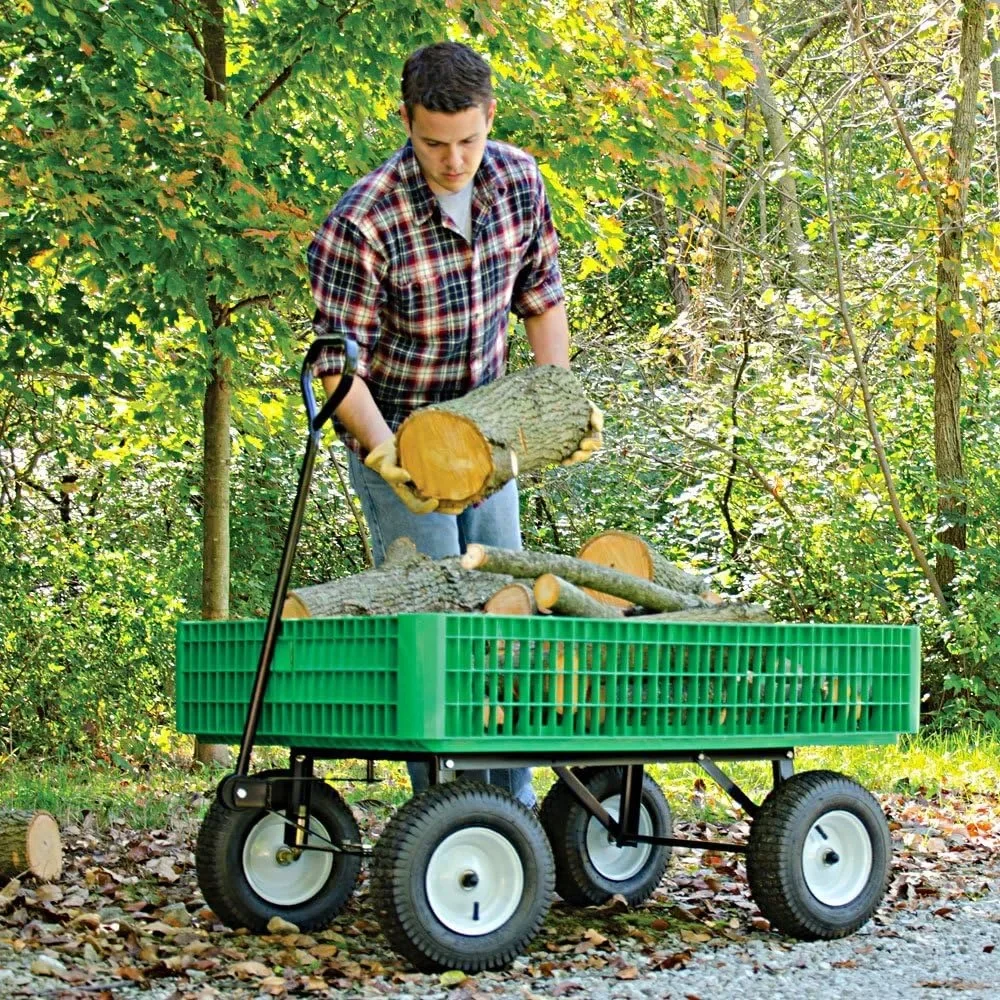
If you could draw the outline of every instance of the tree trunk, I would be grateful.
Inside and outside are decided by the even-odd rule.
[[[515,551],[472,544],[461,558],[462,567],[468,570],[478,569],[493,573],[506,573],[515,577],[536,579],[546,573],[553,573],[578,586],[586,586],[627,600],[655,611],[672,611],[707,606],[711,603],[689,593],[678,593],[637,577],[575,558],[556,554],[525,551]]]
[[[284,618],[328,617],[342,615],[375,615],[414,612],[457,612],[478,611],[502,588],[512,582],[512,578],[490,573],[471,572],[462,568],[458,557],[435,560],[418,552],[410,538],[399,538],[390,545],[383,563],[379,568],[323,584],[297,589],[289,593],[283,611]]]
[[[10,811],[0,813],[0,878],[11,879],[28,872],[45,881],[50,881],[60,876],[63,866],[63,855],[58,826],[54,818],[47,812],[32,812]]]
[[[397,433],[399,464],[410,473],[418,494],[458,505],[475,503],[492,494],[520,472],[540,469],[572,456],[590,429],[591,406],[582,384],[569,370],[551,364],[529,368],[473,390],[459,399],[418,409],[403,422]]]
[[[209,620],[224,619],[229,615],[230,555],[230,475],[231,363],[218,352],[217,330],[228,321],[228,312],[213,299],[210,303],[215,328],[209,334],[215,351],[203,402],[203,472],[202,617]],[[204,96],[207,102],[226,104],[226,41],[221,0],[202,0],[204,15],[202,24]],[[228,765],[230,758],[228,747],[195,742],[194,757],[198,762]]]
[[[589,538],[577,553],[577,558],[642,578],[670,590],[686,593],[704,594],[708,588],[704,578],[687,573],[672,564],[650,544],[636,535],[616,530],[611,530]],[[629,607],[630,603],[620,598],[592,590],[587,590],[591,597],[617,607]]]
[[[771,86],[760,41],[752,30],[747,30],[744,50],[755,71],[754,91],[758,101],[771,149],[772,159],[780,174],[777,184],[780,201],[780,220],[785,234],[790,266],[793,275],[801,281],[809,277],[808,248],[802,226],[795,179],[793,173],[793,161],[782,114]],[[751,29],[747,0],[732,0],[733,13],[746,28]]]
[[[958,550],[965,550],[966,538],[962,443],[960,423],[961,379],[959,360],[959,338],[965,331],[961,300],[963,242],[971,162],[974,151],[981,57],[985,34],[986,0],[967,0],[963,8],[960,47],[960,92],[953,119],[945,189],[938,201],[940,228],[938,248],[934,385],[934,414],[935,466],[938,489],[938,519],[946,525],[939,533],[939,541]],[[955,556],[943,551],[936,559],[935,573],[940,587],[945,588],[956,575]]]
[[[988,34],[991,52],[990,65],[991,86],[992,96],[991,101],[993,126],[994,156],[994,177],[997,193],[997,204],[1000,204],[1000,30],[995,26],[991,26]]]

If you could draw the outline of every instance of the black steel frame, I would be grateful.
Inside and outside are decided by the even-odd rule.
[[[315,780],[314,764],[317,759],[358,759],[357,749],[290,748],[290,778],[256,778],[249,775],[250,761],[270,674],[275,648],[282,629],[281,611],[288,587],[323,427],[349,392],[357,364],[357,344],[351,339],[317,338],[306,352],[300,375],[301,390],[308,418],[309,433],[258,662],[235,770],[221,781],[216,792],[221,802],[231,809],[265,809],[279,814],[274,789],[281,785],[286,845],[295,849],[345,853],[368,853],[361,845],[310,843],[309,814],[312,787]],[[719,760],[770,760],[774,788],[793,774],[794,749],[784,747],[759,750],[723,751],[713,754],[682,752],[645,754],[585,753],[531,753],[431,755],[383,753],[377,757],[361,756],[367,763],[367,780],[374,781],[374,760],[424,760],[435,783],[452,779],[461,771],[517,766],[549,766],[562,779],[581,806],[607,829],[613,841],[621,847],[646,843],[700,849],[718,849],[745,853],[746,844],[651,836],[638,833],[644,766],[651,763],[694,762],[752,817],[760,808],[714,761]],[[603,807],[572,768],[587,765],[624,766],[618,822]],[[319,407],[314,396],[312,368],[321,349],[332,344],[343,345],[346,359],[344,372],[334,393]]]

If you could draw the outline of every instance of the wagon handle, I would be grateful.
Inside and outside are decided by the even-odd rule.
[[[307,447],[300,471],[298,485],[281,558],[241,742],[237,764],[233,777],[242,778],[248,775],[251,755],[258,726],[276,644],[282,625],[281,614],[304,516],[305,505],[321,436],[320,431],[349,392],[357,366],[358,352],[356,341],[349,337],[318,337],[308,348],[302,365],[300,381],[309,424]],[[312,385],[314,364],[321,350],[335,344],[344,345],[345,367],[337,387],[321,408],[317,405]]]

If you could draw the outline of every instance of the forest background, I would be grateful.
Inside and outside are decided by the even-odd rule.
[[[609,527],[640,533],[678,563],[710,573],[718,591],[766,603],[781,620],[916,623],[922,626],[925,718],[942,729],[971,724],[1000,730],[1000,410],[994,365],[1000,352],[1000,14],[992,1],[788,0],[430,0],[0,0],[0,757],[95,758],[173,749],[172,649],[178,619],[266,614],[306,436],[296,373],[312,332],[304,248],[344,189],[405,140],[396,113],[401,62],[415,46],[448,37],[471,43],[491,58],[499,104],[494,136],[531,150],[542,165],[558,226],[573,335],[573,366],[607,416],[604,451],[592,462],[521,479],[525,546],[574,554],[582,540]],[[333,445],[316,475],[293,584],[360,572],[370,558],[358,509],[347,489],[343,448]],[[523,336],[513,332],[511,368],[529,363]]]

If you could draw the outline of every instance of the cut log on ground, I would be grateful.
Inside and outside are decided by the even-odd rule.
[[[458,557],[435,560],[418,552],[411,539],[401,538],[392,543],[387,550],[385,560],[379,568],[330,582],[297,589],[289,593],[283,608],[283,618],[326,617],[344,615],[364,616],[413,612],[459,612],[480,611],[485,603],[502,588],[513,581],[511,576],[465,571]]]
[[[591,404],[581,382],[568,370],[556,365],[535,366],[477,388],[460,398],[415,410],[397,430],[397,451],[400,465],[410,473],[418,495],[447,502],[450,512],[491,495],[520,473],[554,465],[574,454],[590,429]]]
[[[54,818],[47,812],[8,811],[0,813],[0,878],[7,879],[15,878],[28,872],[45,881],[56,879],[62,873],[63,855],[58,826]]]
[[[708,589],[707,581],[702,577],[685,571],[671,563],[649,543],[637,535],[617,530],[609,530],[593,537],[584,543],[578,554],[577,558],[645,579],[669,590],[683,593],[704,594]],[[630,602],[622,598],[588,588],[587,592],[596,599],[616,607],[628,607]]]
[[[568,556],[527,551],[515,551],[472,544],[461,558],[461,565],[468,570],[482,570],[520,577],[539,577],[546,573],[552,573],[579,587],[587,587],[625,599],[631,603],[648,608],[652,611],[675,611],[693,608],[712,606],[711,602],[689,593],[678,593],[637,577]]]
[[[574,585],[552,573],[545,573],[535,581],[534,594],[538,607],[565,616],[600,618],[623,618],[622,609],[596,599],[587,591]]]

